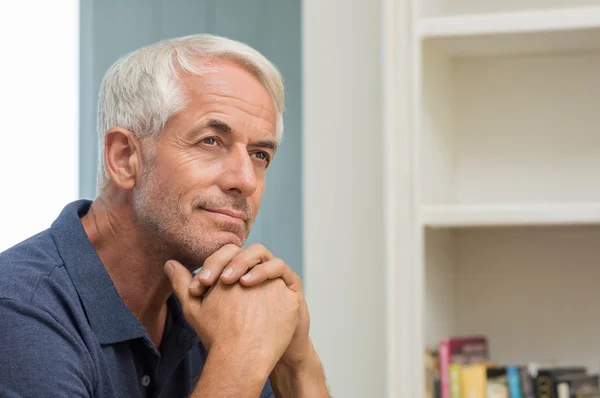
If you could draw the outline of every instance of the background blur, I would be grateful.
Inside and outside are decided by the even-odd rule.
[[[380,6],[373,1],[265,0],[67,0],[56,2],[34,0],[26,2],[0,2],[0,45],[3,54],[0,69],[0,99],[2,106],[2,139],[0,143],[0,251],[49,226],[66,203],[81,197],[93,199],[96,193],[97,144],[96,137],[96,102],[100,81],[110,65],[127,52],[164,38],[202,32],[214,33],[246,42],[265,54],[280,68],[286,82],[287,100],[284,142],[270,174],[264,201],[250,240],[261,242],[289,264],[303,277],[311,310],[314,340],[323,360],[332,394],[339,397],[384,397],[386,378],[383,265],[382,163],[380,57]]]

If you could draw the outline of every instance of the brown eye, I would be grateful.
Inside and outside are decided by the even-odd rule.
[[[256,152],[254,155],[258,158],[260,159],[268,162],[270,159],[269,154],[268,154],[265,152],[259,151],[261,152]]]
[[[201,140],[201,142],[205,144],[210,145],[212,146],[217,144],[218,143],[216,137],[208,137]]]

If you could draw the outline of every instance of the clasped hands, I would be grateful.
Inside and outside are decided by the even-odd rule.
[[[290,369],[299,368],[304,363],[313,359],[315,352],[309,337],[309,315],[303,292],[301,279],[283,260],[276,258],[263,245],[255,244],[245,249],[232,245],[223,246],[206,260],[200,272],[194,276],[181,264],[171,259],[165,265],[165,271],[182,306],[185,318],[195,330],[208,351],[215,350],[243,362],[250,369],[255,369],[266,377],[279,365]]]

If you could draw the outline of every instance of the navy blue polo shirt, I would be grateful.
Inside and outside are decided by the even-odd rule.
[[[89,209],[91,201],[80,200],[67,205],[51,227],[0,254],[0,397],[7,397],[186,397],[191,393],[202,370],[207,354],[195,332],[185,320],[179,302],[174,294],[169,298],[167,322],[160,350],[156,349],[146,330],[124,303],[85,232],[80,219]],[[268,380],[260,397],[274,397]]]

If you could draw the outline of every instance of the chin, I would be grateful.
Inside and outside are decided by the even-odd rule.
[[[188,268],[198,268],[209,257],[225,245],[232,244],[242,248],[247,237],[246,227],[229,223],[208,223],[204,220],[195,220],[196,222],[185,225],[173,231],[169,240],[173,243],[174,252],[180,255],[187,263]]]
[[[171,256],[178,261],[191,271],[200,268],[208,258],[224,246],[229,244],[233,244],[240,247],[239,239],[229,239],[211,240],[210,242],[206,242],[200,245],[197,244],[192,246],[188,245],[179,246]]]
[[[218,247],[217,249],[229,244],[233,244],[242,247],[246,239],[242,239],[238,234],[230,232],[220,232],[215,235],[215,244],[216,242]]]
[[[226,231],[221,231],[207,232],[206,230],[201,234],[195,235],[203,237],[193,244],[197,247],[192,251],[195,253],[202,253],[209,256],[224,246],[231,244],[242,247],[245,242],[245,238],[243,238],[237,233]]]

